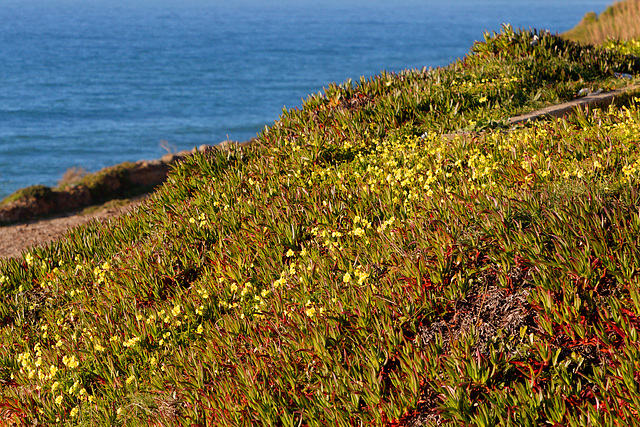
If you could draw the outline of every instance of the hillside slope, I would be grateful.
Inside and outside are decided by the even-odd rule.
[[[625,0],[623,1],[617,1],[612,5],[608,7],[599,15],[593,12],[588,12],[575,27],[563,34],[564,37],[575,42],[589,43],[594,44],[601,44],[608,39],[621,40],[628,40],[640,37],[640,0]]]
[[[640,231],[639,193],[640,171],[640,114],[633,95],[620,100],[614,107],[507,129],[506,118],[577,96],[581,89],[595,90],[626,85],[615,73],[637,74],[639,59],[615,51],[576,45],[545,33],[505,30],[475,45],[468,56],[444,69],[404,71],[337,85],[307,99],[302,110],[288,110],[250,146],[223,153],[196,154],[175,167],[168,181],[138,212],[108,226],[96,224],[76,229],[55,245],[0,264],[0,409],[6,424],[315,426],[358,425],[635,425],[640,404],[638,359]],[[468,133],[443,137],[461,129]]]

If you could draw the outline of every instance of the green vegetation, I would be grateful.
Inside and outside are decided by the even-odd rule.
[[[43,185],[37,185],[21,189],[10,195],[0,202],[0,208],[5,207],[10,213],[1,219],[0,223],[4,224],[55,215],[72,211],[79,211],[83,214],[91,213],[106,207],[126,204],[130,198],[150,193],[165,177],[169,166],[164,165],[159,177],[153,175],[150,180],[140,180],[140,172],[135,163],[125,162],[118,165],[106,168],[94,173],[87,173],[84,169],[72,168],[67,171],[54,189]],[[10,203],[21,200],[17,212],[10,212],[17,207]],[[136,182],[135,173],[138,173]]]
[[[78,185],[82,179],[86,177],[88,173],[85,168],[77,167],[72,167],[67,170],[63,175],[57,184],[57,188],[62,190]]]
[[[125,162],[115,166],[108,167],[94,173],[86,173],[83,169],[73,168],[69,169],[62,178],[57,188],[53,188],[42,185],[35,185],[18,190],[0,201],[0,206],[5,205],[14,201],[27,198],[32,198],[41,199],[46,198],[50,199],[54,198],[56,193],[70,188],[76,186],[82,186],[87,188],[94,202],[103,202],[111,199],[115,197],[134,196],[146,192],[150,188],[132,188],[128,179],[128,175],[131,169],[135,167],[135,163]]]
[[[52,198],[53,191],[51,188],[43,185],[35,185],[23,188],[13,193],[5,198],[0,202],[0,206],[10,203],[17,200],[25,198],[48,199]]]
[[[100,205],[96,205],[90,206],[84,209],[80,213],[80,215],[87,215],[91,214],[107,209],[114,209],[130,205],[133,201],[130,199],[119,199],[115,198],[117,199],[112,199]]]
[[[131,162],[125,162],[118,165],[106,168],[92,174],[87,174],[79,181],[78,185],[82,185],[88,188],[91,195],[94,200],[104,201],[117,196],[125,196],[131,187],[129,180],[129,171],[136,166]]]
[[[193,155],[174,169],[167,183],[138,211],[109,226],[94,224],[74,230],[61,242],[0,264],[0,411],[9,423],[83,425],[198,425],[263,426],[436,425],[635,425],[640,404],[639,368],[640,163],[640,111],[633,98],[625,105],[503,131],[505,118],[575,96],[581,88],[617,87],[626,83],[614,78],[614,72],[638,73],[638,60],[612,50],[580,46],[551,35],[506,29],[475,45],[465,59],[443,69],[405,71],[328,87],[325,93],[310,96],[301,110],[288,110],[249,147]],[[441,135],[461,129],[483,129],[481,134]]]
[[[593,12],[587,13],[576,27],[563,34],[563,37],[576,42],[595,44],[601,44],[608,40],[628,40],[640,37],[640,0],[627,0],[623,1],[617,1],[606,9],[600,16]]]

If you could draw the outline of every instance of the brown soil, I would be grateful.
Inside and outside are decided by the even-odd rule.
[[[21,224],[0,227],[0,258],[8,258],[20,256],[22,252],[34,246],[43,246],[63,236],[69,229],[94,221],[106,222],[126,212],[139,205],[143,201],[141,199],[131,202],[124,206],[116,207],[105,207],[89,214],[83,214],[79,212],[70,213],[63,216],[37,221],[33,221]]]

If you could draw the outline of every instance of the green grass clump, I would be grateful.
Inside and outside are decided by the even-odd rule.
[[[61,241],[0,265],[0,408],[7,420],[25,423],[84,425],[396,425],[421,419],[424,425],[633,425],[638,407],[639,250],[640,112],[632,98],[629,105],[503,131],[443,137],[442,133],[504,120],[507,116],[572,96],[583,85],[617,85],[611,74],[636,66],[619,53],[580,47],[547,35],[505,30],[476,46],[467,58],[445,69],[402,72],[327,88],[325,95],[312,95],[301,110],[287,111],[249,147],[193,155],[177,166],[167,182],[141,209],[108,226],[94,224],[73,230]]]
[[[82,186],[87,188],[94,202],[101,202],[109,200],[115,197],[130,196],[137,195],[149,189],[147,188],[132,188],[129,181],[129,173],[136,165],[131,162],[125,162],[114,166],[105,168],[95,173],[87,173],[82,169],[76,168],[72,168],[67,171],[56,188],[52,188],[44,185],[36,185],[20,189],[8,196],[0,202],[0,206],[8,204],[17,200],[31,198],[46,200],[55,200],[56,194],[75,186]]]
[[[77,184],[87,187],[93,199],[99,201],[107,200],[116,196],[121,196],[125,195],[130,186],[129,179],[129,171],[136,166],[131,162],[125,162],[114,166],[106,168],[94,173],[85,175]]]
[[[51,188],[43,185],[34,185],[27,187],[23,188],[13,193],[5,198],[0,202],[0,206],[8,204],[17,200],[28,198],[42,199],[45,200],[52,198],[53,191]]]

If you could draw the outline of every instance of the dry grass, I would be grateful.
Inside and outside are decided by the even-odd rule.
[[[640,0],[628,0],[626,1],[617,1],[598,16],[594,12],[590,12],[585,15],[578,25],[571,30],[563,34],[565,38],[582,43],[601,44],[608,39],[627,40],[635,38],[640,36]]]
[[[86,169],[81,167],[72,167],[67,170],[60,179],[58,183],[58,188],[64,189],[65,188],[71,187],[78,184],[87,174]]]

